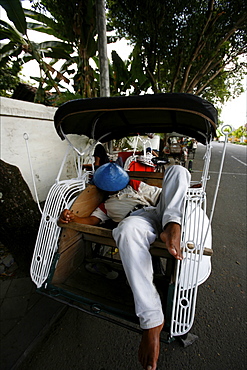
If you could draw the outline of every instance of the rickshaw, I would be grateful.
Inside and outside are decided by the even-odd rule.
[[[182,339],[184,344],[192,343],[195,338],[190,332],[194,319],[198,287],[210,276],[212,251],[211,234],[211,227],[213,212],[219,184],[222,165],[220,171],[211,214],[207,217],[206,191],[211,153],[211,142],[216,135],[217,119],[217,112],[213,105],[205,100],[190,94],[172,93],[154,95],[107,97],[73,100],[64,104],[57,109],[54,119],[55,128],[60,139],[68,141],[68,148],[76,153],[77,177],[67,180],[60,179],[68,151],[65,156],[55,183],[50,190],[45,203],[40,224],[30,270],[32,280],[37,286],[38,292],[90,314],[140,333],[135,313],[132,293],[128,285],[111,229],[106,226],[99,227],[73,223],[58,225],[58,217],[64,208],[72,209],[78,216],[88,216],[102,202],[103,194],[91,182],[94,171],[93,165],[91,170],[83,169],[84,159],[97,143],[103,143],[129,136],[143,135],[147,132],[162,133],[175,132],[185,136],[193,137],[205,147],[204,163],[200,180],[192,180],[186,196],[181,227],[181,247],[183,251],[183,261],[178,261],[172,257],[158,238],[150,248],[154,266],[154,280],[162,300],[166,321],[160,341],[170,342],[176,338]],[[163,173],[159,172],[134,170],[129,172],[130,178],[141,180],[151,185],[161,186]],[[84,135],[93,140],[93,144],[82,151],[74,146],[68,136],[70,134]],[[93,273],[87,269],[94,264],[104,267]]]
[[[163,150],[166,156],[170,156],[174,158],[175,161],[179,164],[186,167],[186,163],[188,158],[188,150],[185,141],[185,136],[177,133],[170,133],[167,138],[167,141],[165,146]]]

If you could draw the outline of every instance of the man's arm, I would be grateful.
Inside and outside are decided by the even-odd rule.
[[[61,214],[59,218],[58,222],[62,223],[67,224],[71,222],[75,222],[77,223],[91,225],[95,226],[99,224],[101,221],[102,220],[95,216],[81,217],[80,217],[76,215],[71,211],[67,209],[65,209]]]

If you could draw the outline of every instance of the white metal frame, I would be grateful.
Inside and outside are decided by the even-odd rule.
[[[30,272],[32,280],[37,286],[38,289],[43,285],[47,278],[51,267],[54,255],[58,248],[58,240],[61,230],[61,228],[57,226],[57,221],[59,216],[63,209],[69,208],[78,195],[85,187],[87,179],[87,174],[83,174],[80,178],[69,180],[60,181],[53,185],[50,190],[47,197],[42,215],[31,264]]]
[[[192,326],[194,320],[198,286],[204,282],[209,276],[211,272],[211,257],[202,255],[204,248],[212,248],[211,225],[222,172],[229,132],[224,125],[222,131],[225,136],[225,140],[219,172],[211,212],[208,219],[206,212],[207,211],[206,196],[206,185],[209,178],[208,174],[211,157],[211,153],[212,147],[211,143],[207,144],[206,151],[204,158],[204,166],[201,181],[202,187],[198,189],[188,189],[184,204],[183,217],[181,229],[181,247],[183,251],[183,261],[176,260],[175,283],[171,321],[171,336],[180,336],[188,333]]]
[[[43,211],[41,210],[42,215],[36,241],[30,269],[31,280],[40,288],[47,280],[55,253],[58,248],[58,241],[61,229],[57,224],[58,218],[62,211],[66,208],[68,209],[82,190],[84,190],[89,179],[91,173],[90,171],[84,172],[82,169],[82,157],[91,150],[93,146],[89,147],[85,152],[81,153],[77,150],[74,150],[77,154],[75,161],[75,165],[77,172],[77,178],[66,180],[59,180],[68,155],[71,149],[77,149],[68,140],[69,144],[64,157],[56,179],[47,196]],[[27,136],[23,138],[27,141],[28,137]],[[31,170],[32,172],[32,168],[30,164]]]
[[[142,158],[142,163],[152,167],[156,167],[155,166],[151,160],[147,157],[147,153],[146,149],[148,144],[151,148],[152,147],[150,139],[143,138],[139,135],[137,135],[135,139],[133,153],[130,157],[127,158],[124,164],[124,168],[127,172],[128,171],[132,162],[137,162],[140,157]],[[137,149],[139,140],[142,143],[143,147],[143,155],[141,156],[136,154]]]
[[[211,228],[208,228],[209,220],[206,214],[206,195],[203,189],[189,189],[186,196],[184,207],[181,231],[181,245],[183,252],[183,261],[176,261],[175,285],[171,323],[171,336],[177,336],[184,335],[191,329],[194,319],[198,285],[202,284],[208,277],[211,271],[211,257],[203,255],[204,247],[211,248],[212,244],[211,235]]]

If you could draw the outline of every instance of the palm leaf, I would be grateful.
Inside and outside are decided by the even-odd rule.
[[[23,10],[23,9],[19,0],[0,0],[0,4],[5,10],[9,19],[13,22],[18,31],[22,34],[26,34],[27,26],[25,16]]]
[[[55,28],[57,25],[57,23],[50,18],[46,16],[45,15],[32,10],[27,9],[23,9],[25,16],[35,20],[44,24],[50,27],[51,28]]]
[[[59,49],[64,51],[68,53],[69,54],[74,52],[73,48],[70,44],[59,41],[46,41],[38,44],[40,49],[46,49],[46,50],[50,48],[51,49]]]
[[[142,61],[140,56],[141,52],[140,47],[137,45],[136,45],[133,51],[133,60],[131,66],[131,74],[134,79],[138,79],[138,81],[140,84],[140,85],[144,84],[147,80],[147,78],[143,70],[143,68]]]
[[[32,10],[24,9],[24,14],[28,17],[39,22],[43,24],[43,27],[48,27],[49,29],[49,34],[61,39],[66,40],[66,38],[62,36],[62,35],[59,31],[59,26],[57,22],[56,22],[52,19],[48,17],[43,14],[36,12]],[[42,28],[38,29],[38,25],[36,31],[43,32],[41,29]],[[39,26],[42,27],[42,25]],[[47,32],[45,31],[44,31],[45,33]]]
[[[0,49],[0,60],[2,60],[4,58],[14,56],[18,56],[22,51],[21,45],[20,47],[17,47],[16,43],[15,43],[11,41],[7,44],[4,44]]]
[[[69,84],[71,82],[64,76],[63,75],[63,74],[59,72],[54,68],[50,65],[46,63],[44,63],[46,67],[50,72],[55,73],[56,73],[56,78],[59,80],[63,80],[67,83]]]
[[[9,39],[12,41],[23,44],[26,43],[24,44],[28,43],[26,41],[18,30],[8,23],[2,20],[0,20],[0,39]]]
[[[58,34],[57,30],[47,25],[38,23],[28,22],[27,24],[27,28],[31,30],[33,30],[42,33],[48,34],[55,37],[65,41],[67,38],[62,36],[60,33]],[[58,27],[57,25],[56,28]]]

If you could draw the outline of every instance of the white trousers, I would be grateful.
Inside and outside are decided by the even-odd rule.
[[[119,252],[128,281],[133,293],[135,305],[135,312],[140,321],[140,328],[147,329],[163,324],[164,320],[160,298],[158,293],[153,283],[153,271],[151,255],[149,252],[150,246],[155,240],[166,224],[170,222],[175,222],[181,224],[184,199],[187,189],[190,183],[190,174],[184,167],[177,165],[168,168],[165,173],[162,186],[162,191],[159,202],[156,207],[148,207],[135,211],[128,217],[121,221],[117,227],[113,231],[113,236],[119,249]]]

